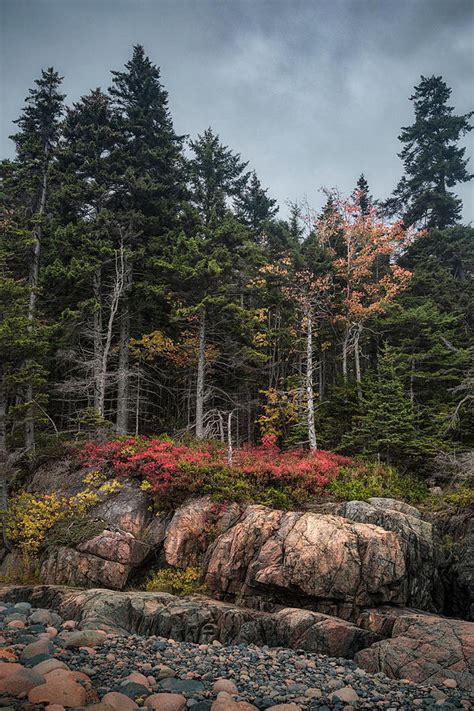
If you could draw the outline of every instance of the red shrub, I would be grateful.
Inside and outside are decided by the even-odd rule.
[[[90,443],[86,444],[81,453],[82,462],[88,466],[111,470],[114,476],[137,477],[148,481],[162,502],[173,505],[192,493],[201,493],[216,472],[223,472],[228,476],[247,480],[252,487],[261,490],[266,487],[293,489],[312,497],[337,476],[342,466],[351,466],[351,460],[327,451],[320,450],[312,452],[300,448],[281,452],[276,443],[276,436],[266,435],[259,446],[239,448],[234,451],[232,468],[228,465],[226,450],[218,444],[200,444],[198,448],[159,439],[134,438],[97,445]]]

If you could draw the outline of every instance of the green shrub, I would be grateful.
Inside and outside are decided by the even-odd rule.
[[[201,572],[199,568],[189,567],[183,570],[173,568],[159,569],[152,571],[146,580],[143,588],[148,592],[165,592],[179,596],[188,596],[205,592],[205,587],[201,580]]]
[[[424,482],[412,475],[399,473],[392,467],[367,464],[354,469],[343,469],[337,478],[330,482],[327,487],[328,492],[332,494],[337,498],[343,500],[359,500],[366,501],[372,497],[386,497],[398,499],[415,504],[423,502],[428,496],[428,491]]]
[[[430,508],[434,510],[451,509],[456,511],[472,507],[474,506],[474,488],[466,486],[462,486],[454,492],[432,495],[429,499],[428,503]]]

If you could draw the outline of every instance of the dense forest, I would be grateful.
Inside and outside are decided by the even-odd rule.
[[[450,104],[451,91],[440,76],[422,77],[411,97],[414,123],[400,130],[401,179],[390,197],[376,202],[360,165],[353,168],[359,178],[350,196],[328,189],[321,212],[303,201],[289,205],[289,219],[280,219],[278,207],[252,168],[251,162],[221,142],[215,126],[194,137],[176,135],[159,69],[138,45],[123,70],[113,71],[109,91],[96,89],[67,107],[61,77],[52,67],[41,72],[16,123],[15,158],[1,162],[0,305],[0,459],[15,451],[33,455],[52,441],[103,431],[109,435],[168,433],[178,438],[217,439],[236,447],[272,435],[283,449],[301,446],[360,456],[420,471],[437,455],[457,456],[474,445],[472,320],[474,252],[474,228],[460,224],[462,205],[452,188],[472,178],[461,142],[474,112],[460,116]]]

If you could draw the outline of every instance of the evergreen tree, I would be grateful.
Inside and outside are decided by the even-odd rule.
[[[269,198],[267,195],[268,190],[264,190],[254,171],[251,175],[249,182],[240,195],[237,195],[234,201],[237,216],[248,226],[257,237],[261,236],[266,225],[274,218],[278,211],[278,207],[276,207],[276,200]]]
[[[454,115],[454,107],[447,105],[452,91],[439,75],[427,78],[422,76],[421,81],[410,98],[414,105],[415,121],[411,126],[403,127],[399,140],[405,145],[399,155],[404,164],[405,174],[399,182],[391,198],[385,203],[389,213],[401,215],[406,225],[419,225],[429,228],[435,227],[442,228],[455,224],[461,215],[462,201],[449,189],[460,183],[469,181],[473,177],[467,170],[468,160],[464,158],[465,148],[461,148],[456,145],[461,137],[472,129],[470,122],[473,112],[462,115]]]
[[[362,173],[359,178],[352,196],[354,200],[358,205],[362,214],[367,215],[370,209],[373,205],[373,200],[370,191],[368,183],[363,173]]]
[[[117,118],[112,110],[110,98],[97,88],[68,109],[63,128],[63,135],[56,168],[61,184],[55,196],[55,224],[47,248],[48,263],[44,270],[43,279],[52,288],[65,294],[58,311],[56,302],[51,305],[51,317],[61,321],[62,335],[61,352],[67,355],[67,359],[58,358],[60,389],[70,400],[70,415],[75,418],[79,415],[78,409],[94,408],[99,418],[105,417],[105,397],[109,376],[113,332],[117,328],[115,312],[112,320],[110,308],[116,308],[113,292],[118,286],[116,267],[121,247],[121,225],[117,218],[114,204],[117,186],[122,177],[116,174],[115,160],[117,145],[121,139]]]
[[[386,345],[378,356],[377,373],[369,375],[365,380],[361,408],[363,414],[354,416],[352,431],[343,437],[342,444],[347,451],[362,451],[365,455],[378,456],[388,463],[405,467],[432,450],[433,443],[419,430],[416,411],[411,401],[406,395],[398,369],[396,352]]]
[[[16,121],[19,131],[11,137],[16,147],[16,159],[10,164],[5,164],[2,171],[2,183],[7,195],[6,205],[14,211],[17,224],[28,233],[27,257],[29,292],[27,315],[30,333],[34,331],[37,312],[40,272],[40,262],[45,230],[48,225],[51,187],[50,183],[52,167],[55,161],[60,131],[60,124],[64,95],[60,93],[62,79],[52,67],[42,71],[41,78],[35,81],[36,87],[30,91],[20,117]],[[24,399],[27,407],[27,414],[25,420],[25,443],[28,450],[34,453],[35,445],[35,417],[38,411],[38,405],[34,397],[34,384],[39,365],[29,360],[25,364],[25,373],[31,372],[31,378],[26,378]]]
[[[208,129],[194,141],[190,141],[190,145],[194,155],[189,162],[189,171],[192,196],[192,200],[198,211],[204,225],[211,226],[224,216],[229,208],[229,199],[241,196],[248,179],[248,173],[243,173],[248,163],[242,161],[240,155],[235,153],[221,143],[218,135],[213,133],[212,128]]]
[[[143,46],[136,45],[131,59],[125,66],[125,71],[113,71],[113,81],[110,91],[117,116],[121,139],[112,157],[117,175],[122,176],[115,193],[115,213],[120,222],[124,249],[124,288],[120,300],[119,318],[120,322],[116,428],[118,433],[126,433],[128,426],[129,394],[129,343],[132,332],[132,313],[134,323],[154,318],[163,308],[154,281],[153,263],[161,258],[167,244],[175,239],[185,194],[182,148],[184,138],[175,133],[168,105],[168,95],[161,82],[160,71],[145,54]]]

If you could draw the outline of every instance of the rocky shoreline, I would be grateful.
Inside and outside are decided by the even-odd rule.
[[[473,697],[451,678],[435,683],[416,684],[406,680],[393,680],[381,673],[370,674],[353,661],[312,653],[303,650],[244,643],[223,645],[219,640],[195,644],[152,634],[147,636],[89,627],[93,619],[74,620],[62,618],[56,611],[33,608],[30,602],[13,601],[21,594],[18,588],[3,588],[0,592],[0,624],[2,639],[0,670],[0,705],[5,709],[34,709],[46,707],[49,711],[60,711],[66,707],[79,708],[90,707],[100,711],[131,711],[138,706],[159,711],[182,711],[187,708],[199,711],[249,711],[272,709],[276,711],[320,711],[364,709],[385,709],[389,711],[409,711],[413,709],[472,709]],[[23,596],[39,597],[39,590],[23,589]],[[64,600],[62,610],[72,603]]]

